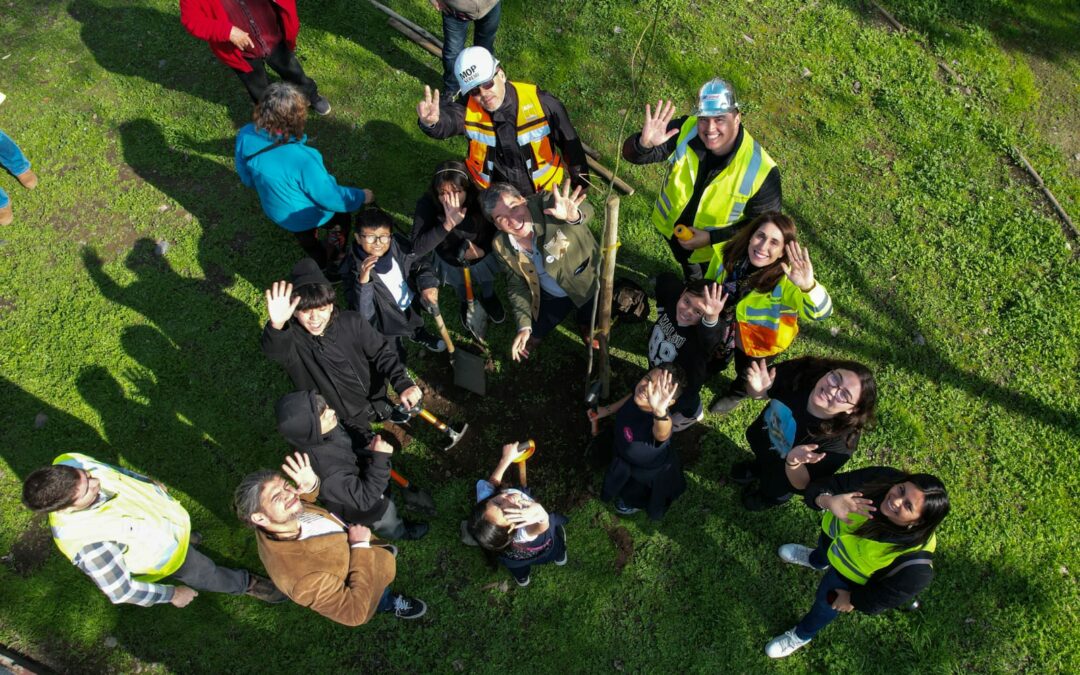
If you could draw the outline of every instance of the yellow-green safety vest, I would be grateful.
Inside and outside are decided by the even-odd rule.
[[[736,340],[739,347],[747,356],[761,358],[777,354],[789,347],[799,332],[798,321],[800,316],[809,320],[820,321],[830,317],[832,310],[831,297],[824,286],[818,282],[809,292],[803,292],[784,275],[770,293],[751,290],[736,304],[735,317]],[[719,257],[713,257],[704,278],[714,279],[721,284],[725,281],[726,273]]]
[[[833,568],[848,580],[859,585],[865,585],[874,573],[891,565],[898,557],[920,551],[931,553],[936,549],[936,535],[932,535],[924,545],[894,551],[894,545],[857,536],[853,533],[868,518],[852,513],[847,517],[853,522],[849,524],[837,518],[829,511],[825,511],[822,520],[822,530],[832,541],[828,551],[828,559]]]
[[[738,150],[727,167],[704,189],[693,223],[682,223],[701,229],[716,229],[730,226],[741,218],[747,201],[758,191],[775,164],[774,160],[744,128],[742,141]],[[692,196],[699,166],[698,154],[689,148],[690,141],[697,137],[697,117],[690,116],[682,126],[675,150],[668,160],[670,165],[665,183],[655,203],[651,218],[658,231],[666,238],[671,238],[676,222]],[[693,263],[701,263],[721,254],[723,243],[694,250],[688,260]]]
[[[156,581],[173,573],[183,564],[189,547],[190,529],[189,515],[181,504],[152,482],[129,475],[114,467],[78,453],[67,453],[55,458],[53,465],[61,464],[84,470],[99,480],[101,489],[113,497],[98,507],[74,512],[54,511],[48,515],[54,541],[63,554],[71,561],[86,545],[106,541],[117,542],[124,550],[124,562],[135,580],[147,582]]]

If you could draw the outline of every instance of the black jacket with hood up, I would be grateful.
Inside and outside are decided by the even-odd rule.
[[[278,401],[276,408],[279,433],[295,448],[309,455],[312,468],[320,480],[319,501],[330,511],[349,524],[360,524],[370,527],[382,517],[391,501],[388,492],[392,456],[388,453],[374,452],[366,447],[354,447],[349,435],[339,423],[326,435],[321,435],[314,391],[300,391],[287,394]]]

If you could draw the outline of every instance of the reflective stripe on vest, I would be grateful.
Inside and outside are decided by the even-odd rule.
[[[867,583],[875,572],[889,567],[895,560],[901,556],[921,551],[932,554],[936,547],[936,536],[932,535],[925,545],[895,550],[893,544],[873,540],[858,536],[854,532],[868,519],[858,514],[849,514],[848,518],[853,522],[848,524],[835,517],[831,512],[825,511],[822,520],[822,530],[832,541],[828,550],[828,559],[833,568],[848,580],[860,585]]]
[[[515,128],[516,140],[520,147],[529,149],[525,151],[526,163],[534,189],[539,192],[558,184],[563,180],[564,171],[562,158],[554,151],[550,137],[552,129],[539,101],[537,86],[525,83],[511,82],[518,96],[518,105]],[[466,166],[474,182],[482,189],[490,186],[493,161],[488,159],[498,143],[491,116],[474,97],[468,97],[464,126],[469,145]]]
[[[124,561],[135,580],[150,582],[156,581],[173,573],[183,564],[189,547],[190,519],[182,505],[153,483],[126,474],[117,468],[77,453],[68,453],[55,458],[54,464],[62,464],[85,470],[99,480],[103,491],[114,496],[98,507],[74,512],[57,511],[48,514],[54,540],[63,554],[71,560],[87,545],[104,541],[117,542],[124,551]]]
[[[744,128],[742,142],[728,166],[706,186],[692,225],[700,229],[714,229],[731,226],[742,217],[746,202],[757,192],[775,164],[769,155]],[[692,196],[699,166],[699,156],[688,146],[697,135],[697,118],[690,116],[682,126],[676,147],[669,159],[670,165],[664,184],[654,204],[652,219],[654,225],[667,239],[672,236],[673,228]],[[690,262],[704,262],[720,254],[723,243],[695,250],[689,258]]]

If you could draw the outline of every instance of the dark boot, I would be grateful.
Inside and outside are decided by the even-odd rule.
[[[278,589],[269,579],[255,574],[249,573],[250,582],[245,594],[267,603],[274,604],[282,603],[290,599]]]

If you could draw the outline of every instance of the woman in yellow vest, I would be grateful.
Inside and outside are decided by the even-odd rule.
[[[799,317],[819,322],[831,315],[831,299],[826,289],[816,281],[809,253],[798,244],[796,227],[791,218],[778,212],[769,212],[760,215],[738,233],[724,246],[722,258],[713,257],[705,277],[721,283],[728,298],[720,319],[725,335],[714,357],[722,370],[733,357],[735,365],[735,378],[726,394],[710,406],[710,412],[724,414],[735,408],[747,395],[745,389],[747,369],[754,360],[763,359],[769,364],[792,343],[798,333]]]
[[[858,611],[873,614],[906,605],[931,582],[933,575],[932,558],[936,545],[935,530],[950,510],[949,497],[941,480],[929,474],[910,474],[888,467],[869,467],[811,484],[805,494],[805,502],[812,508],[824,511],[817,549],[786,543],[777,550],[782,561],[825,572],[811,609],[795,627],[774,638],[765,647],[766,654],[773,658],[783,658],[810,642],[815,635],[842,612]]]

